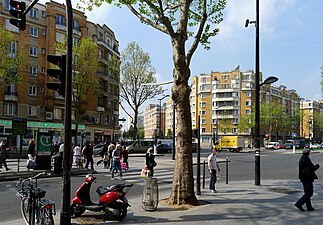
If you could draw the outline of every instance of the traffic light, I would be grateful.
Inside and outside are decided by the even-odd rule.
[[[51,63],[56,65],[61,68],[53,69],[54,68],[48,69],[47,70],[47,75],[48,75],[57,79],[60,82],[47,82],[46,87],[52,90],[57,91],[60,95],[65,96],[65,90],[66,70],[66,55],[49,55],[47,56],[47,60],[50,64]]]
[[[12,17],[9,21],[11,24],[19,28],[19,30],[20,30],[24,31],[26,27],[26,16],[24,13],[24,12],[26,9],[26,3],[21,1],[10,0],[10,6],[14,7],[8,12],[14,17],[18,19],[12,19]]]

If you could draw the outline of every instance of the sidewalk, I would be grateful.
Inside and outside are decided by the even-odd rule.
[[[132,207],[128,208],[128,216],[120,223],[124,224],[200,224],[225,225],[262,225],[266,224],[275,225],[323,225],[323,183],[318,181],[314,182],[314,194],[312,201],[316,211],[312,212],[301,212],[293,205],[296,201],[303,193],[302,184],[297,180],[261,180],[261,185],[258,186],[254,185],[254,181],[244,181],[238,182],[231,181],[228,185],[222,180],[217,183],[218,193],[212,193],[205,189],[201,189],[201,195],[197,198],[205,204],[185,210],[181,210],[169,207],[165,205],[161,201],[156,211],[149,212],[142,209],[141,200],[141,193],[135,198],[130,198],[129,202]],[[114,221],[102,221],[102,213],[91,212],[87,211],[83,216],[72,220],[72,224],[76,225],[79,224],[101,224],[103,225],[119,223]],[[174,160],[158,160],[158,167],[168,168],[174,164]],[[168,198],[170,193],[170,189],[160,189],[160,200]],[[11,221],[2,225],[22,225],[22,220],[17,221]],[[59,224],[60,212],[57,212],[55,219],[55,224]],[[137,165],[140,165],[142,159],[136,158]],[[97,169],[98,174],[105,170]]]

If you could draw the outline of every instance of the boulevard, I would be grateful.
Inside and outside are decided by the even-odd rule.
[[[263,150],[261,156],[261,180],[291,180],[298,181],[298,160],[302,154],[296,154],[288,153],[284,150],[272,151],[274,150]],[[141,201],[138,201],[138,197],[141,197],[144,185],[144,181],[140,176],[140,172],[144,165],[144,157],[131,157],[130,155],[129,160],[130,170],[124,173],[124,181],[115,180],[111,180],[107,169],[103,169],[102,166],[94,168],[99,172],[95,176],[97,177],[97,181],[93,186],[91,190],[92,199],[95,203],[98,199],[95,189],[99,186],[111,185],[122,182],[131,183],[135,184],[133,188],[127,193],[127,197],[131,205],[141,205]],[[249,181],[250,185],[254,185],[254,152],[250,151],[249,152],[233,153],[224,151],[218,153],[218,160],[223,161],[227,156],[230,160],[229,167],[229,182],[242,181]],[[20,199],[15,194],[15,181],[0,182],[1,199],[0,214],[0,223],[9,221],[22,219],[20,211]],[[155,176],[158,180],[160,196],[165,197],[169,195],[172,182],[173,168],[174,162],[171,153],[155,157],[158,165],[155,171]],[[61,207],[62,187],[62,181],[61,177],[39,179],[39,187],[47,191],[46,198],[53,200],[56,204],[56,209],[59,213]],[[79,176],[73,176],[71,180],[71,197],[73,197],[76,190],[84,179],[84,175]],[[220,163],[221,172],[218,175],[218,184],[225,185],[225,163]],[[323,157],[322,153],[312,153],[311,158],[313,162],[322,164]],[[201,162],[207,159],[209,154],[208,150],[204,149],[201,152]],[[322,182],[323,175],[322,170],[318,170],[319,181]],[[209,175],[206,170],[206,189],[208,189]],[[194,175],[196,172],[196,166],[194,166]],[[197,157],[195,152],[192,157]],[[95,162],[100,158],[95,157]],[[203,163],[200,170],[203,171]]]

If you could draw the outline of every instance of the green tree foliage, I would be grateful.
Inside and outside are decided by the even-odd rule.
[[[6,84],[18,84],[21,80],[22,76],[18,71],[20,65],[22,64],[23,60],[23,55],[22,53],[17,51],[17,47],[15,38],[14,37],[11,32],[3,28],[0,28],[0,89],[4,88]]]
[[[132,118],[132,123],[134,130],[134,140],[137,136],[137,124],[139,111],[139,107],[147,101],[147,100],[152,99],[157,95],[161,94],[162,92],[161,88],[156,88],[156,86],[143,86],[142,84],[152,83],[156,83],[156,71],[152,68],[149,54],[144,52],[135,42],[130,42],[127,47],[122,53],[120,70],[121,74],[120,88],[121,106],[124,110],[128,116]],[[129,106],[133,112],[133,114],[126,109],[125,104]]]
[[[216,1],[210,0],[116,0],[80,0],[82,4],[89,3],[89,10],[94,5],[99,6],[104,2],[120,5],[126,5],[129,9],[139,20],[169,36],[173,51],[173,62],[174,66],[173,75],[172,100],[176,107],[177,119],[176,162],[174,172],[172,189],[170,197],[168,202],[173,205],[178,205],[189,204],[193,205],[197,204],[197,199],[194,192],[194,185],[192,163],[192,148],[191,144],[192,132],[190,105],[189,98],[191,89],[188,83],[191,74],[190,65],[193,55],[201,43],[206,49],[210,49],[210,37],[214,36],[219,32],[218,25],[222,20],[222,15],[226,4],[226,0],[220,0]]]

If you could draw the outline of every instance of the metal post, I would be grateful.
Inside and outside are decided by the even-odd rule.
[[[175,105],[173,102],[173,124],[172,139],[172,143],[173,141],[172,148],[172,160],[175,160],[175,152],[176,154],[175,150],[176,152],[175,145],[175,114],[176,112]]]
[[[205,171],[206,167],[206,163],[204,159],[203,164],[203,179],[202,188],[205,189],[205,179],[206,173]]]
[[[200,114],[198,117],[198,137],[197,154],[197,176],[196,189],[196,193],[197,195],[201,195],[200,182]]]
[[[256,66],[255,71],[256,69],[255,86],[255,146],[255,185],[260,185],[260,85],[259,62],[260,58],[259,53],[259,27],[260,23],[259,18],[259,0],[256,0],[256,60]]]
[[[228,174],[229,176],[228,170],[229,166],[228,165],[229,160],[227,156],[226,158],[226,184],[228,184]]]
[[[67,27],[67,46],[66,69],[66,79],[65,102],[65,111],[64,122],[65,120],[64,129],[64,143],[63,166],[63,184],[62,209],[60,215],[60,225],[70,225],[71,223],[70,211],[71,181],[71,171],[70,164],[71,156],[70,158],[71,144],[71,125],[72,103],[72,58],[73,24],[73,16],[71,0],[66,0]]]

